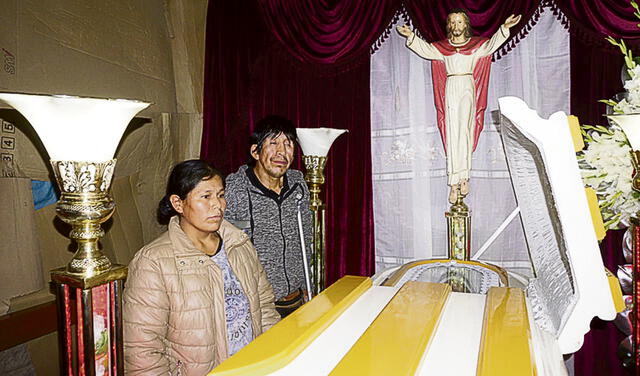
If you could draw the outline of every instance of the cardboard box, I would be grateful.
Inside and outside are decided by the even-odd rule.
[[[9,308],[9,301],[12,297],[21,296],[42,289],[44,285],[44,279],[42,273],[42,261],[39,247],[31,188],[31,181],[27,178],[5,177],[0,179],[0,213],[13,213],[13,215],[0,215],[0,254],[2,258],[0,265],[0,314],[7,312]]]

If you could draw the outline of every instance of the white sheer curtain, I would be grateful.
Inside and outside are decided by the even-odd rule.
[[[394,32],[371,58],[371,104],[374,210],[377,271],[413,260],[446,256],[446,221],[443,213],[448,210],[445,157],[439,132],[435,124],[435,111],[429,62],[420,58],[405,47],[403,38]],[[542,116],[547,117],[555,111],[569,111],[570,98],[569,63],[569,34],[548,9],[544,9],[538,22],[524,39],[508,54],[492,64],[491,76],[484,129],[473,157],[471,179],[471,192],[465,201],[472,211],[472,257],[516,208],[516,204],[499,135],[496,130],[497,98],[508,95],[521,97]],[[486,250],[479,259],[527,274],[529,262],[520,219],[518,214]]]

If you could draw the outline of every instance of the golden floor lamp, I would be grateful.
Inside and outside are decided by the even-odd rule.
[[[321,292],[325,287],[325,257],[326,253],[325,240],[325,205],[320,198],[321,186],[325,181],[323,173],[329,149],[336,138],[348,130],[343,129],[323,128],[297,128],[298,139],[303,152],[303,158],[306,170],[305,179],[310,191],[310,207],[312,215],[313,241],[311,255],[311,288],[314,294]],[[304,257],[306,263],[306,254]]]
[[[114,158],[115,151],[128,124],[137,113],[150,104],[131,100],[86,98],[58,95],[42,95],[7,93],[0,92],[0,99],[18,110],[32,125],[46,149],[61,195],[56,207],[57,216],[72,227],[70,236],[77,244],[77,249],[71,261],[64,267],[51,271],[51,278],[55,287],[58,311],[58,327],[59,349],[62,373],[68,375],[124,375],[121,308],[123,282],[127,274],[126,266],[113,264],[99,249],[98,240],[105,234],[100,225],[114,213],[115,204],[109,194],[109,190],[116,162]],[[76,329],[72,327],[72,315],[76,315]]]

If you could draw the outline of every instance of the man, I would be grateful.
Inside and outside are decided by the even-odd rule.
[[[453,204],[457,201],[458,195],[467,196],[469,189],[469,180],[471,165],[471,155],[476,146],[483,124],[491,59],[491,54],[505,42],[509,35],[509,29],[519,22],[520,16],[510,15],[497,32],[489,39],[471,36],[469,17],[464,10],[458,9],[451,12],[447,18],[447,39],[433,43],[428,43],[416,36],[407,25],[397,27],[399,34],[407,38],[406,46],[420,56],[432,61],[432,76],[434,88],[434,101],[436,105],[438,124],[447,156],[447,172],[450,189],[449,201]]]
[[[305,243],[308,252],[311,248],[312,233],[311,224],[311,212],[309,208],[309,192],[301,172],[289,168],[293,160],[297,137],[295,128],[291,121],[278,116],[269,116],[257,122],[255,130],[250,138],[250,157],[248,165],[241,166],[236,173],[230,174],[226,180],[226,193],[227,207],[224,218],[247,232],[256,248],[259,258],[274,289],[277,310],[284,317],[302,304],[306,288],[302,249],[298,223],[298,212],[301,213]]]

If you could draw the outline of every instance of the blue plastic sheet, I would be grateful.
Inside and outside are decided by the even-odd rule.
[[[56,203],[58,199],[56,193],[54,186],[50,181],[46,181],[32,180],[31,182],[32,188],[32,192],[35,210],[38,210],[46,206]]]

